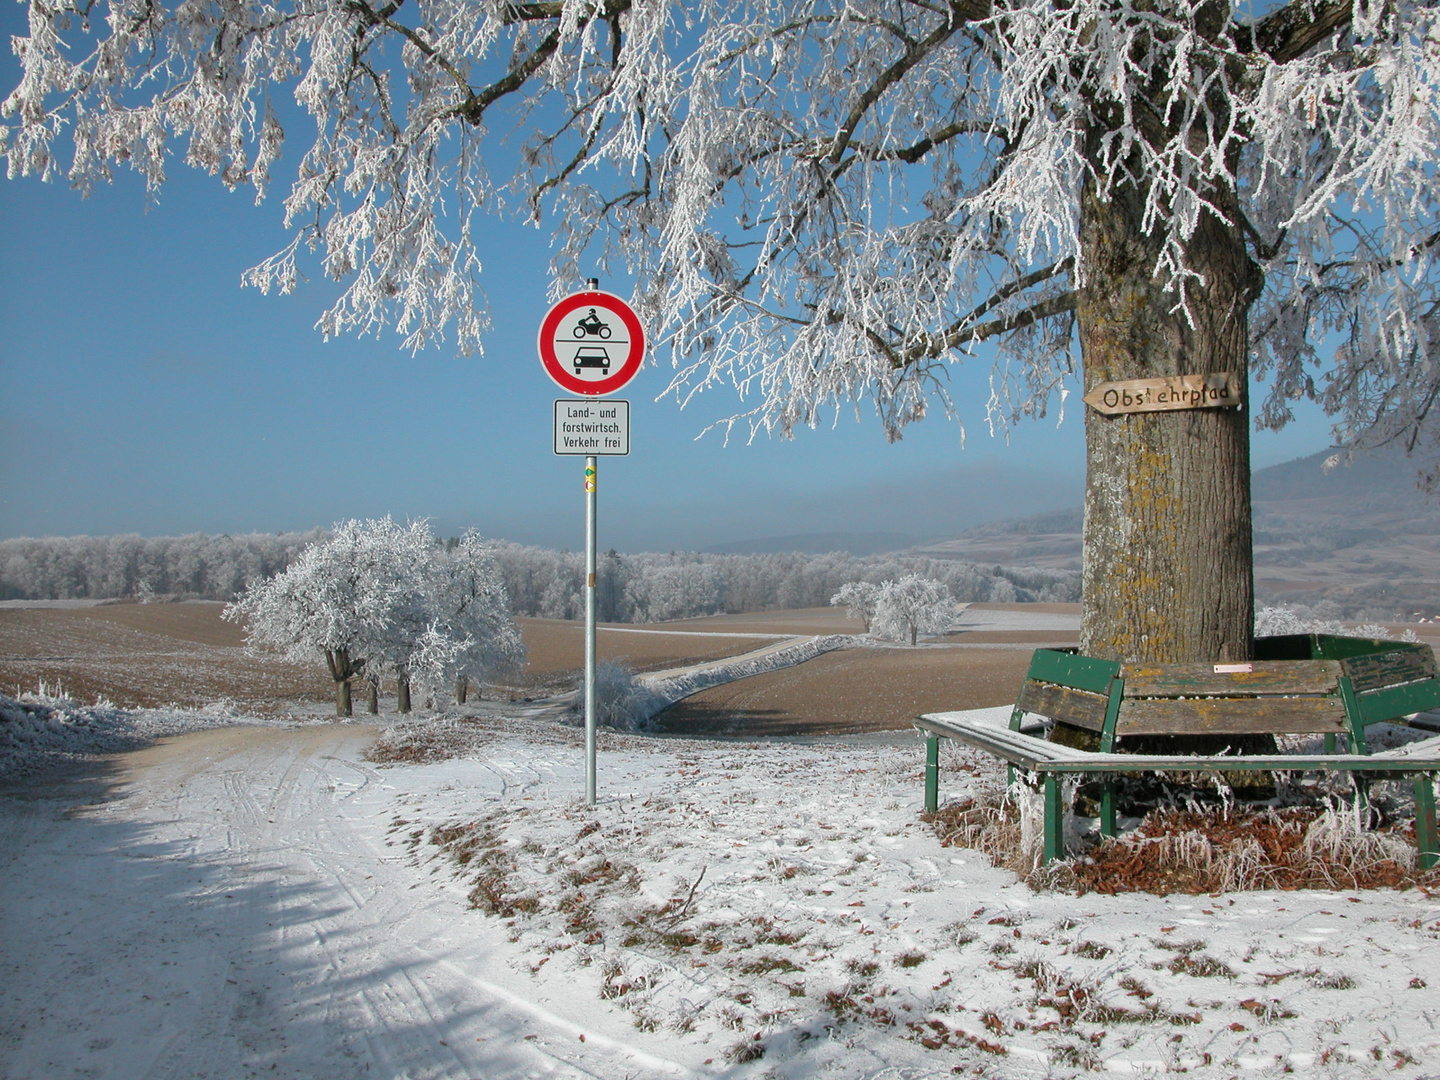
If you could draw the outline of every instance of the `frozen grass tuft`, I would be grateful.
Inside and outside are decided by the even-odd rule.
[[[482,720],[459,715],[441,715],[430,717],[419,717],[385,730],[365,752],[366,759],[376,763],[428,764],[467,755],[488,738],[488,732]]]
[[[159,708],[151,709],[124,709],[103,698],[90,705],[81,704],[58,689],[41,685],[39,692],[13,698],[0,694],[0,776],[17,775],[66,761],[138,749],[159,738],[191,731],[241,724],[254,724],[263,722],[244,715],[231,703],[222,701],[196,709]]]
[[[943,807],[928,819],[937,830],[945,846],[971,849],[985,854],[996,866],[1027,877],[1038,868],[1043,842],[1043,820],[1036,821],[1040,817],[1038,801],[1026,798],[1015,790],[1003,795],[994,794],[964,799]]]
[[[1205,809],[1163,809],[1152,812],[1131,835],[1102,842],[1089,858],[1073,860],[1071,867],[1078,890],[1099,892],[1144,891],[1163,895],[1171,892],[1202,893],[1274,889],[1366,889],[1440,885],[1440,870],[1419,870],[1414,844],[1397,829],[1366,829],[1362,810],[1333,807],[1252,808],[1222,806]]]
[[[1015,872],[1034,888],[1107,893],[1134,892],[1194,894],[1279,889],[1350,889],[1440,887],[1440,869],[1420,870],[1413,838],[1401,827],[1366,828],[1365,809],[1333,806],[1258,809],[1233,805],[1158,809],[1148,814],[1131,834],[1101,841],[1087,856],[1047,865],[1039,864],[1038,806],[1013,791],[1007,795],[965,799],[943,808],[930,819],[945,845],[980,850],[998,867]]]
[[[725,1051],[725,1060],[732,1064],[744,1064],[763,1059],[766,1049],[758,1034],[754,1038],[740,1041],[734,1044]]]

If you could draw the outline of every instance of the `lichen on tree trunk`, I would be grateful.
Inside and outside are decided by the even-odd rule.
[[[1241,408],[1204,408],[1108,416],[1086,409],[1087,476],[1084,523],[1082,653],[1103,659],[1175,663],[1245,660],[1252,654],[1253,590],[1248,413]],[[1125,185],[1103,201],[1088,187],[1082,199],[1081,237],[1085,277],[1077,307],[1085,392],[1107,381],[1234,371],[1244,387],[1247,377],[1247,313],[1260,281],[1238,228],[1207,213],[1187,248],[1187,267],[1201,277],[1188,289],[1186,310],[1157,282],[1158,238],[1142,231],[1143,185]],[[1211,192],[1223,210],[1233,209],[1233,198]]]

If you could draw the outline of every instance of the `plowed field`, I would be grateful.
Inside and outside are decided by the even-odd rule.
[[[112,604],[48,608],[0,606],[0,692],[16,693],[46,686],[86,702],[103,697],[123,706],[200,705],[224,699],[263,714],[324,710],[334,690],[321,660],[299,664],[246,652],[241,629],[220,619],[221,603],[191,602],[174,604]],[[802,665],[706,690],[669,709],[660,719],[664,730],[689,735],[820,734],[904,729],[918,712],[1005,704],[1014,696],[1034,645],[1073,642],[1074,633],[1061,628],[1077,609],[1068,605],[975,606],[976,628],[918,648],[861,648],[830,653]],[[598,659],[621,662],[642,673],[746,653],[786,635],[857,633],[863,628],[833,608],[718,616],[650,626],[599,627]],[[521,619],[530,659],[525,673],[504,691],[511,695],[542,695],[574,687],[582,665],[583,626],[558,620]],[[1036,621],[1041,630],[1015,628]]]

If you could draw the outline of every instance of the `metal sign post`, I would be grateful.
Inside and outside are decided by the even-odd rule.
[[[585,596],[585,659],[584,692],[586,761],[586,806],[594,806],[596,799],[596,702],[595,697],[596,645],[597,506],[598,457],[588,455],[585,460],[586,554],[587,586]]]
[[[635,376],[643,358],[646,337],[637,316],[621,298],[599,291],[597,280],[590,279],[586,290],[561,300],[548,312],[539,331],[538,352],[548,375],[564,390],[586,396],[580,400],[557,400],[554,404],[554,452],[558,455],[585,455],[586,571],[583,702],[585,712],[586,806],[596,805],[596,727],[597,507],[598,455],[626,455],[629,451],[629,401],[596,400],[621,389]]]

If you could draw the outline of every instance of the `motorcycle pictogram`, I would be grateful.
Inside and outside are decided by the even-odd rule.
[[[591,307],[587,317],[579,321],[575,326],[573,331],[576,338],[582,338],[588,335],[597,336],[603,339],[610,337],[612,332],[610,326],[598,318],[596,309]]]

